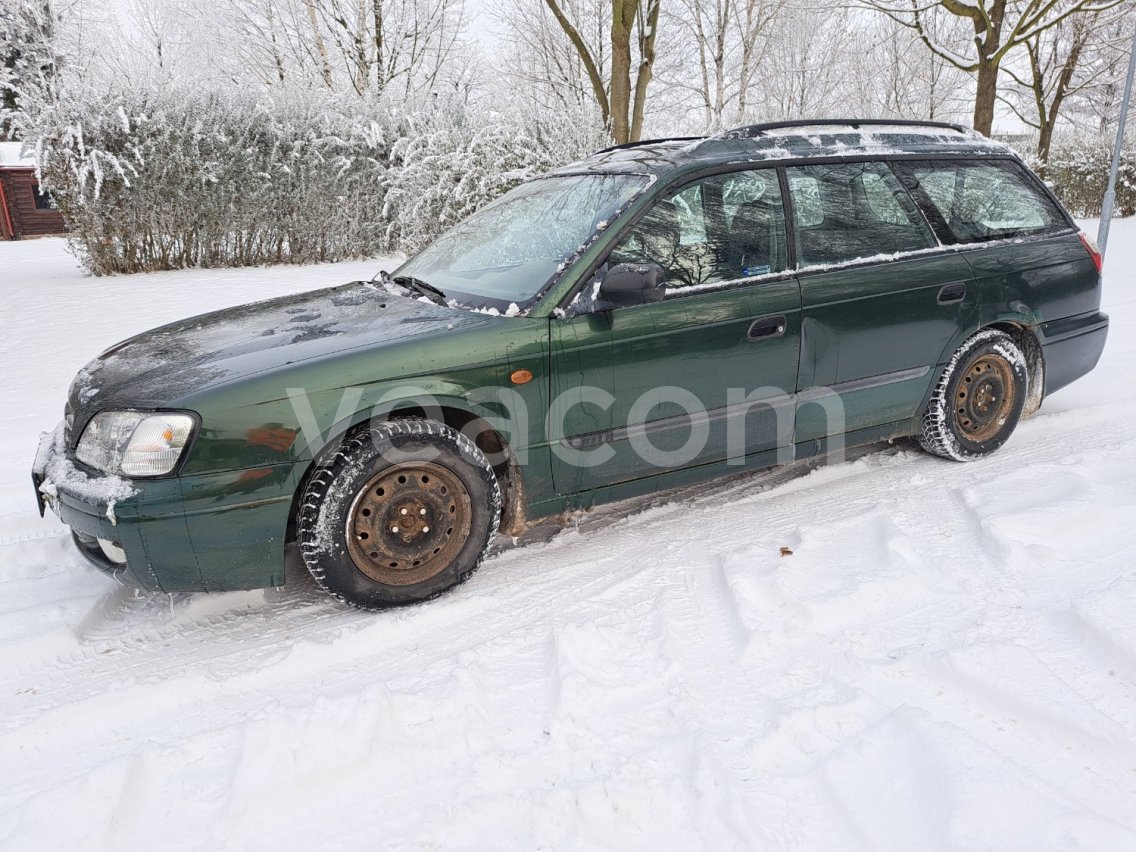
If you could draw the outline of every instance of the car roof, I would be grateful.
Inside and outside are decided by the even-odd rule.
[[[652,140],[609,148],[556,170],[551,174],[565,174],[585,172],[616,173],[643,173],[660,176],[719,165],[790,160],[874,156],[1004,156],[1012,154],[1010,147],[959,125],[930,122],[911,122],[892,120],[821,120],[750,125],[708,137]]]

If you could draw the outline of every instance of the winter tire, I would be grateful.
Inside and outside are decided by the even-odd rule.
[[[972,461],[991,454],[1006,442],[1020,418],[1028,393],[1028,367],[1024,354],[1009,334],[993,329],[977,332],[961,345],[944,370],[935,388],[922,421],[918,441],[928,453],[959,461]]]
[[[298,536],[303,560],[319,585],[337,598],[360,608],[377,609],[425,601],[465,581],[481,563],[499,524],[501,491],[489,461],[471,440],[446,425],[429,420],[407,419],[380,423],[346,440],[327,464],[312,477],[303,493],[298,520]]]

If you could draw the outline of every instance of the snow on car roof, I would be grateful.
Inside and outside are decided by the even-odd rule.
[[[812,158],[926,154],[1005,155],[1011,151],[1007,146],[964,127],[944,124],[924,124],[886,121],[836,122],[816,121],[740,127],[708,138],[656,140],[608,148],[558,171],[639,171],[651,173],[670,173],[679,168],[729,162]]]
[[[776,159],[792,157],[853,156],[859,154],[898,154],[938,152],[947,153],[1005,153],[1008,149],[1004,145],[965,128],[943,125],[927,125],[868,123],[863,125],[819,123],[813,124],[795,124],[784,126],[757,126],[737,129],[690,144],[689,151],[707,156],[713,152],[732,153],[751,153],[760,159]]]

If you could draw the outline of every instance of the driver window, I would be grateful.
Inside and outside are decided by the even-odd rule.
[[[665,271],[667,290],[722,283],[776,273],[784,270],[787,264],[785,221],[777,172],[771,168],[716,175],[688,185],[664,196],[610,254],[609,263],[656,263]]]

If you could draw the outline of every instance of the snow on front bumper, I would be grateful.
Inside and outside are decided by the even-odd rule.
[[[95,566],[119,580],[146,589],[170,592],[224,591],[284,585],[284,547],[291,505],[302,472],[291,463],[194,475],[133,480],[86,471],[68,458],[62,426],[43,436],[31,474],[42,514],[49,506],[71,530],[79,551]]]
[[[113,526],[118,524],[114,508],[119,502],[133,497],[138,491],[126,480],[114,475],[91,476],[81,470],[67,457],[64,438],[65,424],[61,421],[52,432],[42,433],[32,472],[32,476],[41,518],[48,506],[59,515],[59,501],[62,495],[66,495],[79,502],[100,509]]]
[[[64,424],[60,423],[53,431],[42,434],[32,471],[32,477],[41,517],[49,507],[70,529],[75,545],[81,554],[98,569],[120,580],[141,588],[156,589],[161,587],[138,544],[136,531],[122,529],[115,508],[134,497],[138,490],[122,477],[110,475],[90,475],[80,469],[67,457]],[[128,549],[135,553],[135,559],[128,558]]]

